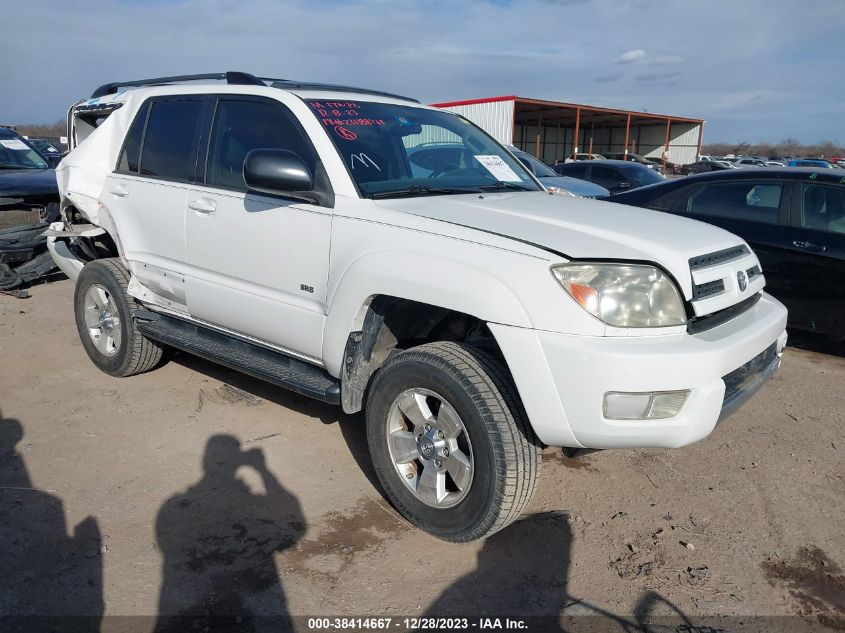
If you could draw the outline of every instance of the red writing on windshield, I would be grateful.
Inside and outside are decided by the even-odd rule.
[[[335,127],[335,132],[342,138],[349,141],[357,139],[357,135],[353,132],[342,126]]]
[[[325,126],[352,125],[366,126],[379,125],[383,125],[385,120],[379,119],[337,119],[325,118],[321,120]]]
[[[309,105],[319,114],[322,124],[327,127],[348,126],[365,126],[382,125],[386,122],[382,119],[362,118],[352,118],[355,117],[360,117],[360,107],[358,103],[352,102],[326,102],[310,101]]]

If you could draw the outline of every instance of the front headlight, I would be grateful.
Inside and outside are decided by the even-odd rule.
[[[567,293],[587,311],[605,323],[617,327],[641,328],[673,326],[686,324],[686,317],[682,297],[672,280],[656,267],[636,264],[597,264],[564,264],[551,267],[551,272]]]

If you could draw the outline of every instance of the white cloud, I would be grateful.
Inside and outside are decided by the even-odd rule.
[[[642,49],[632,49],[620,55],[616,58],[615,63],[620,64],[625,64],[630,63],[641,60],[646,57],[646,51]]]

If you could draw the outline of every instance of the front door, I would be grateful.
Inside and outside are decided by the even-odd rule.
[[[188,307],[193,317],[314,360],[320,360],[325,316],[332,210],[304,202],[247,191],[243,176],[244,158],[249,151],[260,148],[282,148],[298,154],[315,174],[317,166],[316,152],[292,114],[280,103],[272,100],[242,96],[217,98],[211,130],[203,185],[193,185],[188,192],[186,224],[188,272],[186,283]]]

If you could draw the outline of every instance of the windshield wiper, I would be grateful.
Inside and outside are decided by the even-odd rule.
[[[518,183],[502,181],[497,181],[495,184],[478,187],[485,191],[499,191],[505,189],[510,189],[524,191],[534,191],[536,190]]]
[[[425,195],[442,195],[460,193],[476,193],[483,190],[479,187],[453,188],[439,188],[420,185],[413,185],[405,189],[394,190],[371,193],[369,197],[373,199],[395,197]]]

